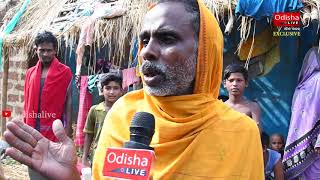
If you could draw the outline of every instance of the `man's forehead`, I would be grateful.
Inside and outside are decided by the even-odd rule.
[[[174,29],[174,26],[178,31],[180,28],[180,26],[189,25],[191,24],[190,17],[190,13],[187,12],[183,4],[178,2],[168,2],[164,3],[161,3],[152,8],[150,11],[148,11],[144,18],[142,26],[143,30],[150,29],[152,26],[152,29],[156,29],[164,26],[170,28]]]
[[[244,75],[240,72],[234,72],[230,73],[230,75],[228,79],[233,78],[244,78]]]
[[[40,43],[37,47],[39,49],[54,49],[54,47],[53,43],[49,42],[42,42],[44,43]]]

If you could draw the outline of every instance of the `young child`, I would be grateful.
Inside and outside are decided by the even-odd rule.
[[[109,73],[104,76],[100,80],[102,92],[104,97],[104,101],[97,105],[91,107],[87,117],[86,124],[84,130],[85,134],[84,148],[83,146],[82,167],[90,167],[90,164],[88,160],[89,153],[90,155],[89,159],[92,161],[96,147],[99,140],[100,130],[101,132],[104,121],[106,115],[116,101],[121,97],[123,93],[122,86],[122,78],[119,74]],[[92,151],[90,154],[89,152],[92,144]]]
[[[261,135],[261,140],[263,148],[263,155],[265,167],[265,179],[268,180],[284,180],[284,172],[281,157],[280,153],[271,149],[269,149],[267,148],[269,144],[269,137],[266,133],[262,132]]]
[[[276,134],[272,134],[270,138],[270,147],[271,149],[276,151],[280,153],[281,155],[281,159],[283,156],[284,150],[285,140],[284,142],[284,137],[280,134],[274,133]]]
[[[229,99],[224,103],[227,105],[237,111],[245,114],[253,119],[257,124],[260,130],[261,130],[260,123],[260,118],[261,110],[259,106],[256,102],[254,102],[247,100],[243,97],[243,94],[245,89],[248,85],[248,72],[243,66],[236,64],[232,64],[228,66],[227,66],[224,72],[223,83],[229,94]]]

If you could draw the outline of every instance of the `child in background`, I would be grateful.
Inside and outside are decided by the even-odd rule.
[[[284,147],[285,143],[284,138],[281,134],[274,133],[276,134],[272,134],[270,138],[270,147],[271,149],[276,151],[280,153],[281,154],[281,158],[283,157],[284,151]]]
[[[104,101],[99,104],[95,105],[91,107],[87,117],[86,124],[84,130],[85,134],[85,138],[83,151],[82,164],[83,167],[91,167],[92,160],[94,155],[94,152],[96,148],[104,122],[106,114],[111,108],[116,101],[123,95],[122,82],[122,78],[119,74],[113,73],[107,73],[101,77],[100,84],[101,82],[101,90],[104,97]],[[93,147],[91,152],[90,147]],[[89,162],[88,157],[89,157],[91,162]]]
[[[228,93],[228,98],[225,102],[226,105],[235,110],[241,113],[245,114],[254,120],[257,124],[261,132],[260,120],[261,118],[261,110],[259,104],[255,102],[245,99],[243,94],[244,94],[245,89],[248,85],[248,71],[242,66],[238,64],[231,64],[226,67],[224,71],[223,82],[225,88],[227,89]]]
[[[284,180],[284,172],[281,158],[281,154],[276,151],[267,148],[269,144],[269,137],[266,133],[262,132],[261,135],[261,140],[263,148],[263,154],[265,170],[265,179],[268,180]]]

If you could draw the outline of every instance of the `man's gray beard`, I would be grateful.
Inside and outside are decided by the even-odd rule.
[[[144,88],[147,94],[153,96],[176,96],[181,95],[188,94],[192,93],[193,87],[193,83],[195,78],[196,68],[196,62],[197,54],[195,51],[192,56],[186,60],[183,64],[179,64],[178,62],[183,62],[181,61],[175,61],[178,63],[168,66],[170,65],[155,64],[164,74],[165,75],[165,79],[162,83],[155,87],[150,87],[146,84],[144,82]],[[141,65],[140,71],[142,74],[142,67]]]

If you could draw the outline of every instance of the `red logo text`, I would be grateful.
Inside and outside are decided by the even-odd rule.
[[[289,12],[283,13],[285,12],[282,12],[278,13],[274,13],[273,20],[273,25],[277,27],[300,27],[300,13],[298,12],[291,13]]]

